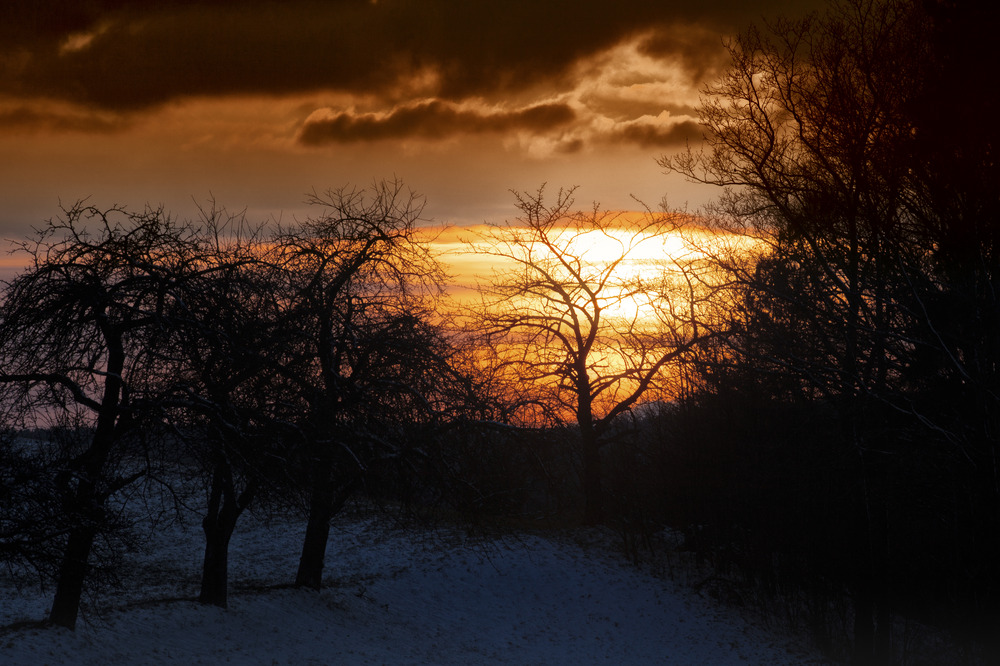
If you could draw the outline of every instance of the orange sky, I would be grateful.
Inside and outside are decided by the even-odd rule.
[[[768,11],[802,8],[803,2],[773,0],[748,8],[734,0],[700,2],[623,0],[615,3],[577,1],[470,3],[466,0],[297,0],[232,3],[219,0],[94,0],[74,4],[58,0],[12,0],[0,22],[0,237],[18,238],[66,205],[84,197],[97,206],[161,204],[182,217],[194,216],[195,204],[211,197],[232,210],[246,209],[253,219],[301,217],[305,192],[396,177],[427,198],[426,216],[436,223],[466,224],[515,216],[510,189],[533,191],[545,181],[553,188],[578,185],[577,200],[619,210],[634,207],[633,195],[655,208],[665,195],[674,206],[698,205],[714,194],[662,174],[655,159],[701,137],[693,115],[699,89],[725,66],[722,38]]]

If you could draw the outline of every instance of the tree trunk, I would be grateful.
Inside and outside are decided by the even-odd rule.
[[[53,604],[49,616],[49,623],[75,630],[84,584],[89,567],[88,559],[96,534],[96,524],[85,524],[74,529],[70,532],[59,571]]]
[[[203,524],[206,541],[201,587],[199,598],[199,603],[226,608],[228,603],[228,548],[238,518],[249,499],[250,491],[245,491],[239,502],[235,497],[231,481],[231,473],[226,463],[221,463],[216,465],[208,509]]]
[[[235,521],[227,521],[220,515],[214,520],[209,520],[208,516],[203,522],[206,537],[206,542],[199,602],[208,605],[213,605],[223,608],[227,607],[228,601],[228,547],[235,525]]]
[[[315,488],[312,494],[306,531],[295,581],[296,587],[306,587],[317,590],[321,590],[325,555],[329,534],[332,515],[332,494],[328,488],[319,489]]]
[[[77,619],[85,581],[89,568],[89,556],[104,512],[94,484],[90,479],[94,465],[90,463],[71,496],[74,524],[69,533],[57,577],[56,589],[52,607],[49,616],[49,623],[74,630]],[[93,444],[88,453],[100,449]]]
[[[317,590],[321,589],[325,555],[332,515],[333,494],[332,463],[327,456],[320,456],[314,467],[307,525],[295,581],[296,587],[307,587]]]
[[[351,481],[338,488],[331,477],[332,464],[321,465],[314,479],[314,485],[310,500],[310,508],[306,531],[295,582],[296,587],[306,587],[317,590],[321,590],[323,571],[325,564],[325,553],[328,543],[331,520],[342,508],[352,493],[357,484],[357,479]]]
[[[96,482],[103,477],[105,464],[116,441],[115,430],[117,423],[121,390],[121,375],[124,364],[124,353],[119,339],[108,334],[109,357],[101,405],[93,438],[88,449],[80,458],[83,462],[77,487],[72,493],[72,510],[76,523],[70,531],[58,574],[55,595],[48,619],[52,624],[75,630],[85,580],[89,570],[89,556],[100,525],[104,518],[104,497],[99,494]]]

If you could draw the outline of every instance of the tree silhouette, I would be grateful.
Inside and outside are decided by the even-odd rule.
[[[67,527],[53,538],[65,538],[56,578],[56,591],[49,619],[53,624],[74,628],[95,539],[107,522],[105,507],[108,498],[143,475],[145,464],[122,456],[125,440],[138,434],[145,418],[162,399],[153,351],[169,343],[168,307],[180,288],[206,270],[195,228],[175,222],[160,210],[148,209],[140,213],[78,205],[65,211],[63,218],[49,221],[34,240],[20,244],[30,261],[29,268],[7,284],[0,312],[0,381],[7,385],[8,397],[33,412],[35,418],[52,418],[81,429],[88,441],[62,459],[54,482]]]
[[[799,395],[835,407],[843,455],[854,462],[842,470],[852,522],[843,542],[851,548],[849,582],[855,603],[855,649],[857,661],[888,660],[890,632],[892,534],[902,529],[891,521],[909,511],[901,488],[926,480],[911,462],[923,456],[963,467],[971,459],[982,484],[990,476],[997,439],[978,427],[995,419],[998,406],[989,386],[994,385],[992,336],[973,322],[995,321],[992,267],[997,195],[982,184],[996,175],[993,124],[977,124],[974,137],[942,138],[943,120],[933,109],[953,81],[944,84],[944,70],[957,77],[976,60],[957,55],[982,46],[954,48],[956,34],[976,34],[969,9],[899,0],[850,0],[832,3],[826,13],[747,30],[728,45],[733,65],[718,83],[710,87],[700,111],[708,147],[661,160],[664,167],[727,189],[710,212],[721,227],[754,237],[758,262],[741,257],[720,264],[745,291],[740,303],[741,334],[732,337],[729,353],[767,373],[785,375],[785,390],[797,383]],[[970,373],[969,358],[992,359]],[[971,306],[962,313],[947,304],[961,299]],[[969,178],[958,182],[958,161]]]
[[[279,230],[274,239],[273,262],[285,278],[283,287],[295,347],[281,371],[304,407],[298,424],[302,442],[302,463],[309,492],[309,517],[295,584],[319,589],[331,519],[358,488],[379,458],[399,456],[399,441],[380,433],[380,423],[399,423],[402,413],[414,418],[411,407],[417,402],[433,410],[423,373],[434,363],[434,334],[428,334],[430,313],[425,297],[438,292],[445,275],[419,233],[422,200],[406,190],[400,181],[389,181],[364,189],[343,188],[312,196],[311,203],[324,211],[296,227]]]
[[[267,244],[260,228],[249,227],[242,215],[230,215],[214,208],[203,215],[203,236],[214,241],[206,258],[210,268],[196,281],[189,282],[169,311],[177,342],[157,356],[171,398],[167,412],[176,433],[180,433],[189,455],[199,462],[208,486],[206,513],[202,522],[206,542],[199,601],[225,608],[228,600],[228,546],[239,518],[262,492],[284,483],[289,431],[300,407],[283,383],[279,369],[287,357],[292,335],[279,273],[266,261]]]
[[[573,211],[573,191],[560,190],[553,205],[545,204],[543,187],[533,194],[515,193],[522,216],[513,222],[492,225],[470,244],[470,249],[497,259],[492,280],[479,286],[481,300],[470,320],[485,346],[492,351],[494,370],[511,377],[532,399],[523,402],[555,420],[574,422],[579,429],[585,522],[601,521],[603,509],[600,450],[613,421],[636,405],[651,389],[666,389],[670,366],[717,333],[707,316],[709,284],[692,255],[669,255],[661,248],[667,234],[677,231],[683,217],[648,213],[635,223],[595,208],[589,212]],[[654,245],[658,259],[651,263],[641,255]]]

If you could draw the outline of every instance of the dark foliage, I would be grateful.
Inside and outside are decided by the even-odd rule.
[[[974,641],[982,655],[995,655],[1000,591],[995,564],[1000,553],[1000,490],[995,462],[998,449],[997,336],[1000,200],[996,124],[979,117],[983,108],[996,108],[998,94],[969,82],[970,73],[995,59],[983,31],[987,16],[963,3],[920,3],[903,0],[855,0],[833,3],[826,13],[749,30],[731,43],[732,68],[708,93],[702,112],[709,148],[663,161],[663,165],[727,190],[711,212],[719,228],[752,234],[758,241],[756,257],[719,257],[718,266],[732,278],[731,333],[724,344],[701,358],[698,388],[673,418],[672,455],[665,512],[696,539],[759,577],[806,587],[821,606],[848,601],[842,633],[858,663],[886,663],[903,657],[894,626],[900,616],[924,620]]]

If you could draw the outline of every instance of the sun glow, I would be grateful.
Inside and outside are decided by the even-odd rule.
[[[490,373],[509,373],[506,381],[518,391],[540,391],[560,406],[555,415],[570,423],[575,417],[574,396],[580,371],[569,369],[583,362],[593,393],[590,401],[596,415],[605,414],[641,385],[647,385],[649,400],[671,399],[681,384],[679,365],[659,360],[704,334],[722,311],[718,304],[725,291],[725,275],[717,263],[744,244],[740,237],[707,229],[694,217],[640,212],[584,215],[565,222],[523,221],[519,224],[487,225],[443,234],[435,241],[461,288],[452,291],[459,314],[478,330],[489,331]]]
[[[482,238],[491,228],[486,225],[437,231],[433,242],[435,249],[453,277],[449,292],[462,304],[478,299],[480,288],[497,278],[522,268],[525,261],[545,266],[555,275],[562,274],[567,281],[583,281],[593,286],[601,285],[600,304],[602,316],[651,325],[662,316],[663,299],[669,289],[687,288],[693,270],[703,272],[710,257],[733,241],[729,236],[710,231],[688,219],[678,220],[668,228],[643,232],[636,232],[648,213],[642,212],[615,213],[615,225],[598,230],[566,224],[555,231],[550,243],[561,249],[558,254],[539,243],[527,243],[507,257],[492,252]],[[524,229],[524,239],[529,239],[528,230]]]

